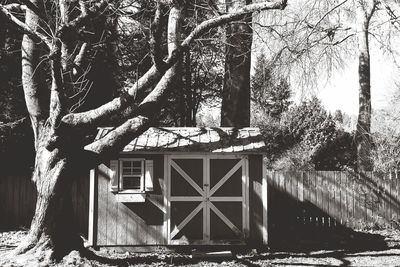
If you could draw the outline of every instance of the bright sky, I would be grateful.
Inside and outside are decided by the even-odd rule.
[[[318,95],[324,105],[328,110],[333,112],[338,109],[352,115],[358,115],[358,72],[357,60],[353,60],[350,64],[341,70],[335,72],[330,79],[328,83],[324,81],[320,83]],[[400,71],[388,56],[379,55],[371,53],[371,91],[372,105],[373,109],[379,109],[385,107],[396,89],[396,77],[400,77]]]

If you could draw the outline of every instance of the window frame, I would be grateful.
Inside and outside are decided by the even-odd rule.
[[[145,159],[143,158],[120,158],[118,159],[119,167],[119,173],[118,177],[119,181],[119,192],[122,193],[144,193],[145,191]],[[123,162],[140,162],[141,169],[140,182],[140,189],[124,189],[123,184],[124,175],[123,174]]]

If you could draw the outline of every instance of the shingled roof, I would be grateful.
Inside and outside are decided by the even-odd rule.
[[[257,152],[262,153],[265,148],[265,144],[258,128],[239,128],[215,127],[211,128],[183,127],[171,127],[166,128],[156,127],[152,127],[138,137],[132,140],[128,145],[124,147],[123,152],[201,152],[229,153],[236,152],[240,152],[244,153],[251,152]],[[99,128],[96,140],[100,139],[109,133],[114,128]]]

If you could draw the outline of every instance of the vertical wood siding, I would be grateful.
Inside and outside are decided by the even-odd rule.
[[[166,244],[166,240],[164,240],[163,235],[164,214],[162,209],[164,209],[163,198],[164,168],[163,155],[140,155],[139,158],[143,158],[154,161],[154,173],[153,181],[154,191],[149,193],[145,202],[141,203],[125,203],[117,202],[115,194],[110,191],[110,182],[105,173],[99,167],[98,176],[98,188],[97,201],[98,208],[95,214],[95,218],[97,225],[96,238],[97,241],[95,245],[100,246],[116,246],[149,245],[159,245]],[[136,157],[127,155],[126,157]]]
[[[28,228],[30,225],[34,212],[37,198],[35,187],[29,174],[23,175],[5,175],[0,178],[0,229],[6,230],[13,229],[18,229],[23,227]],[[72,198],[75,222],[80,232],[87,237],[88,219],[89,187],[89,175],[82,175],[82,177],[76,177],[73,182],[72,187]]]
[[[278,227],[288,233],[296,232],[297,227],[329,229],[340,227],[347,227],[352,229],[378,227],[400,227],[400,179],[397,173],[378,174],[374,173],[367,173],[360,175],[348,172],[323,172],[319,171],[301,172],[291,172],[267,171],[268,191],[268,219],[269,233],[273,235]],[[144,203],[118,203],[113,199],[114,195],[109,190],[108,180],[104,179],[99,175],[96,221],[98,231],[96,233],[97,245],[115,245],[166,244],[163,233],[163,190],[161,186],[163,182],[163,155],[152,155],[147,158],[154,160],[154,179],[155,191],[150,195],[151,200]],[[36,193],[29,175],[9,175],[0,177],[0,229],[15,229],[21,227],[29,227],[34,211],[36,199]],[[260,157],[256,156],[249,156],[250,196],[250,212],[251,238],[262,238],[262,173],[259,165]],[[83,234],[87,235],[88,219],[89,181],[89,175],[75,179],[72,188],[73,203],[76,223]]]
[[[400,227],[400,181],[397,173],[378,174],[371,172],[360,174],[345,172],[326,171],[292,172],[268,171],[267,176],[269,187],[269,224],[271,229],[285,225],[288,229],[300,225],[304,225],[327,228],[344,226],[355,229],[378,227]]]

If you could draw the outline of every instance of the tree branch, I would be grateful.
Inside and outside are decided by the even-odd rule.
[[[161,77],[163,73],[157,70],[157,68],[153,65],[146,74],[141,77],[127,92],[127,96],[122,96],[114,99],[98,108],[85,112],[66,115],[61,121],[68,127],[74,127],[82,125],[96,125],[100,122],[104,122],[105,119],[122,112],[134,101],[136,93],[140,90],[147,88]],[[207,20],[198,25],[183,41],[183,42],[172,51],[166,61],[167,67],[171,68],[178,60],[182,58],[184,51],[189,48],[190,44],[197,38],[211,29],[232,21],[240,19],[243,15],[257,11],[273,9],[284,9],[288,0],[281,0],[281,1],[257,3],[245,6],[233,13],[226,14],[212,19]],[[126,114],[126,117],[137,113],[133,111],[132,113]]]
[[[71,41],[71,37],[75,35],[77,35],[78,31],[81,27],[85,25],[93,18],[98,15],[106,9],[109,5],[109,4],[108,0],[101,0],[101,1],[93,5],[92,7],[84,9],[85,11],[86,12],[81,12],[81,15],[65,24],[59,29],[56,35],[63,41],[67,39],[67,40]]]
[[[155,88],[142,102],[136,112],[137,116],[135,118],[127,120],[126,122],[112,131],[104,137],[85,147],[85,149],[100,155],[107,155],[111,153],[117,153],[122,150],[125,145],[130,142],[133,138],[137,137],[150,127],[151,122],[161,108],[162,104],[175,81],[178,71],[178,63],[176,63],[162,77]],[[168,24],[168,52],[171,55],[178,45],[180,30],[180,22],[182,14],[182,10],[180,5],[177,3],[170,9]]]
[[[26,5],[25,5],[14,3],[10,4],[9,4],[2,6],[9,11],[14,12],[25,12],[27,8]]]
[[[21,46],[22,56],[22,82],[26,105],[31,120],[35,141],[35,147],[38,148],[38,141],[44,125],[44,123],[48,116],[48,102],[47,104],[48,94],[44,82],[40,74],[41,70],[39,67],[40,62],[39,61],[42,49],[40,44],[33,39],[31,34],[25,34],[23,37]],[[34,12],[29,9],[27,9],[25,17],[25,23],[21,23],[28,28],[30,32],[37,33],[40,27],[40,19]],[[48,50],[51,50],[51,45],[50,41],[47,41]],[[44,3],[40,0],[33,0],[33,3]]]
[[[24,33],[29,35],[33,38],[40,41],[44,42],[49,49],[51,48],[51,43],[52,43],[51,39],[47,37],[41,33],[33,29],[23,22],[21,21],[12,14],[11,14],[9,10],[2,5],[0,5],[0,14],[4,16],[4,17],[15,25],[18,29]]]
[[[41,19],[45,21],[46,19],[45,15],[44,14],[40,9],[39,7],[29,0],[20,0],[21,4],[22,3],[28,8],[32,11]]]
[[[161,45],[162,27],[161,20],[162,18],[161,5],[162,4],[158,3],[153,23],[151,26],[151,38],[150,43],[152,60],[154,64],[158,71],[163,72],[165,71],[166,67],[166,65],[163,59],[161,51]]]

